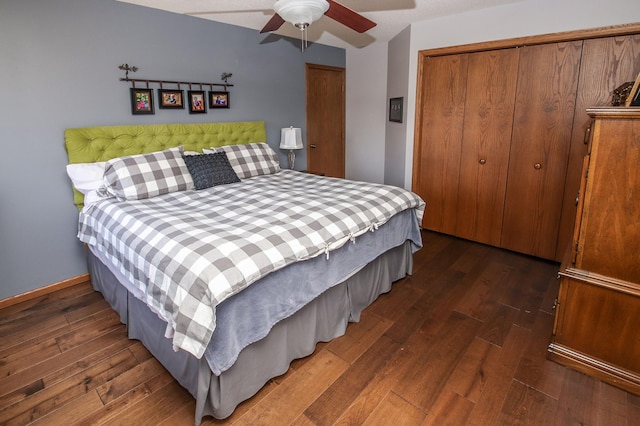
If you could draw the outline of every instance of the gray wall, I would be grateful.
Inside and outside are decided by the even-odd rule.
[[[407,96],[409,81],[405,78],[394,78],[393,76],[409,74],[410,50],[410,44],[411,38],[410,27],[407,27],[388,43],[389,56],[386,86],[387,90],[387,98],[403,97],[403,123],[387,122],[385,132],[386,141],[385,148],[384,183],[401,187],[404,187],[405,161],[405,148],[407,133],[407,112],[409,108]]]
[[[385,158],[384,141],[386,102],[386,85],[376,83],[387,76],[387,47],[386,43],[376,43],[359,49],[347,49],[346,97],[345,176],[348,179],[379,183],[383,183]]]
[[[67,161],[63,138],[65,128],[118,124],[239,121],[264,120],[266,124],[268,142],[277,150],[280,128],[292,125],[305,128],[305,62],[345,67],[345,50],[313,44],[301,54],[298,41],[260,34],[256,31],[108,0],[0,0],[0,105],[0,280],[0,300],[86,273],[84,249],[76,238],[77,216],[65,167]],[[217,82],[222,72],[231,72],[230,109],[210,111],[206,114],[189,115],[187,110],[157,110],[155,115],[130,115],[129,85],[117,79],[125,75],[116,67],[125,62],[140,68],[132,77],[171,80]],[[307,153],[299,152],[295,168],[304,168]],[[286,153],[280,153],[282,166],[286,165]]]

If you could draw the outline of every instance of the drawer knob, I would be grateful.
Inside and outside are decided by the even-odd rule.
[[[479,164],[483,165],[486,164],[486,159],[480,159],[479,162]]]
[[[543,166],[539,163],[536,163],[535,162],[534,167],[536,170],[540,170],[542,167]]]

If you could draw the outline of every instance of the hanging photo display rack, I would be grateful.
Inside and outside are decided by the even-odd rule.
[[[209,101],[209,109],[230,108],[230,95],[228,89],[234,85],[227,82],[233,73],[222,73],[221,78],[225,83],[196,82],[129,78],[129,72],[135,72],[140,68],[127,64],[122,64],[118,68],[125,71],[125,77],[119,80],[131,83],[130,94],[131,110],[133,115],[144,114],[155,114],[153,90],[149,87],[150,83],[158,84],[157,94],[158,98],[158,105],[160,109],[184,109],[188,104],[189,114],[207,113],[207,107],[206,102]],[[187,96],[185,101],[184,92],[180,87],[188,86]],[[163,85],[175,85],[176,89],[167,89]],[[209,97],[202,87],[209,87]],[[136,83],[144,84],[144,87],[136,87]],[[214,90],[214,87],[223,89]],[[194,86],[198,88],[196,91]]]

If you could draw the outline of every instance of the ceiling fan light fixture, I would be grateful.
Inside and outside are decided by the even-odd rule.
[[[312,23],[320,19],[329,8],[329,3],[325,0],[278,0],[273,7],[275,11],[281,18],[299,28],[302,27],[306,28]]]

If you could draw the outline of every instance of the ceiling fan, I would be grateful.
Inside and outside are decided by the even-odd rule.
[[[377,24],[354,11],[333,0],[277,0],[273,7],[275,13],[272,17],[262,29],[260,33],[270,32],[278,30],[285,22],[289,22],[302,31],[304,45],[306,43],[306,31],[309,25],[321,18],[324,15],[360,33],[363,33],[376,26]]]

